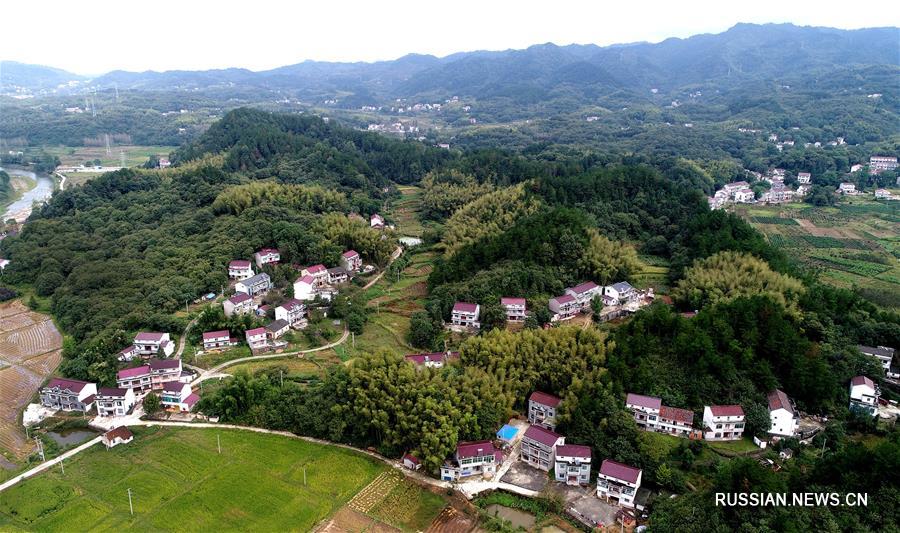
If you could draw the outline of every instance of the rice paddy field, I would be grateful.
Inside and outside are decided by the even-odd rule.
[[[388,466],[355,452],[280,436],[233,430],[170,428],[136,428],[134,442],[107,450],[99,444],[67,461],[64,475],[57,467],[5,491],[0,499],[0,526],[1,530],[81,531],[110,530],[247,531],[311,531],[352,501],[359,503],[353,507],[373,521],[401,530],[423,530],[445,505],[443,497],[424,490],[401,477],[387,483],[384,478],[393,474]],[[127,489],[132,491],[134,515],[130,515]],[[221,455],[217,451],[217,435],[221,441]]]
[[[818,271],[821,279],[836,286],[855,289],[874,302],[886,308],[900,309],[900,211],[900,201],[875,201],[869,197],[851,197],[842,199],[835,207],[820,207],[799,203],[776,206],[757,206],[741,208],[737,212],[766,235],[769,240],[799,262]]]

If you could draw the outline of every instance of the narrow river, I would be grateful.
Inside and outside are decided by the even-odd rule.
[[[34,187],[23,194],[21,198],[9,205],[4,212],[2,218],[3,221],[13,218],[20,222],[24,222],[31,213],[33,204],[35,202],[41,203],[49,199],[53,192],[55,185],[51,177],[44,174],[37,174],[31,171],[13,167],[9,168],[4,168],[0,167],[0,170],[4,170],[12,177],[25,177],[37,183]]]

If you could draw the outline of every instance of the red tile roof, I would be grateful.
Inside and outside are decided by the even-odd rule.
[[[322,264],[318,264],[306,268],[305,270],[310,274],[314,274],[327,271],[326,267]]]
[[[767,397],[768,401],[769,410],[774,411],[780,409],[784,409],[790,413],[794,412],[788,397],[783,391],[776,389],[770,392],[769,392]]]
[[[170,392],[178,392],[178,393],[182,392],[185,386],[190,387],[189,384],[178,381],[170,381],[163,384],[163,391]]]
[[[80,392],[88,382],[63,378],[53,378],[48,382],[47,387],[50,388],[57,388],[74,392]]]
[[[108,431],[104,435],[105,438],[110,441],[117,437],[122,439],[127,440],[133,437],[132,433],[126,426],[120,426]]]
[[[229,263],[229,268],[249,268],[251,265],[251,261],[247,260],[234,260]]]
[[[423,353],[406,355],[405,359],[416,364],[422,365],[427,362],[438,361],[443,362],[447,360],[459,357],[459,352],[450,352],[449,354],[446,352],[433,352],[431,353]]]
[[[150,371],[150,365],[142,365],[142,366],[120,370],[117,374],[117,379],[128,379],[136,377],[145,375],[149,375]]]
[[[715,406],[710,406],[710,410],[713,416],[719,417],[724,416],[744,416],[743,408],[739,405],[713,405]]]
[[[631,393],[628,393],[626,399],[626,405],[635,405],[641,407],[658,410],[660,410],[662,406],[660,398]]]
[[[251,296],[245,293],[237,293],[227,300],[233,304],[238,304],[251,299]]]
[[[136,341],[151,342],[160,342],[165,334],[156,332],[141,332],[136,335],[135,339]]]
[[[360,255],[354,250],[348,250],[342,254],[342,257],[346,258],[350,258],[355,257]]]
[[[280,307],[284,308],[285,310],[290,311],[298,307],[302,307],[305,305],[299,300],[291,298],[287,300],[282,303]]]
[[[256,328],[249,330],[246,331],[245,334],[248,338],[251,336],[265,335],[266,331],[265,328],[261,327],[260,328]]]
[[[270,248],[263,248],[256,252],[256,253],[260,255],[275,254],[280,254],[279,250],[278,249]]]
[[[188,407],[190,409],[200,400],[200,396],[196,393],[192,393],[185,399],[183,403],[185,403]]]
[[[453,308],[453,312],[475,313],[477,309],[477,304],[464,302],[456,302]]]
[[[402,459],[405,461],[409,461],[416,465],[420,464],[420,460],[416,457],[408,453],[407,453],[403,455]]]
[[[874,389],[875,385],[873,381],[869,378],[865,376],[854,376],[851,381],[851,385],[856,386],[862,385],[866,385]]]
[[[149,360],[149,366],[151,370],[155,370],[172,369],[181,368],[181,359],[162,359],[154,358]]]
[[[544,405],[556,408],[560,404],[562,400],[558,397],[550,394],[538,391],[535,391],[530,395],[529,400]]]
[[[588,281],[575,286],[570,289],[579,294],[582,294],[591,290],[599,288],[597,284],[591,281]]]
[[[561,435],[537,425],[533,425],[528,428],[524,434],[524,438],[527,438],[536,441],[549,447],[553,446],[561,436]]]
[[[601,463],[600,473],[632,484],[636,483],[641,473],[641,469],[640,469],[608,459],[606,459]]]
[[[591,449],[589,446],[579,445],[561,445],[556,448],[556,455],[559,456],[583,458],[591,459]]]
[[[229,337],[230,334],[228,330],[220,330],[216,331],[204,332],[202,336],[204,341],[217,339],[223,337]]]
[[[510,297],[501,297],[501,305],[526,305],[526,298]]]
[[[487,455],[492,454],[496,451],[495,447],[492,442],[488,440],[483,441],[467,442],[459,443],[457,446],[457,454],[460,459]]]
[[[304,275],[296,280],[295,283],[300,282],[304,283],[308,285],[313,285],[315,281],[315,278],[311,275]]]
[[[575,297],[569,294],[564,294],[551,299],[553,300],[560,304],[563,304],[575,301]]]
[[[660,411],[660,417],[669,420],[680,422],[687,425],[692,425],[694,413],[690,410],[677,408],[666,406],[661,406]]]
[[[99,388],[97,396],[125,397],[129,389],[119,388]]]

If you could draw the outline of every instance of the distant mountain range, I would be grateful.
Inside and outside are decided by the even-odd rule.
[[[7,94],[17,87],[33,91],[43,91],[74,79],[94,87],[162,91],[176,89],[222,90],[237,86],[317,98],[343,93],[341,105],[352,106],[383,103],[386,99],[422,97],[444,98],[450,95],[480,98],[509,98],[521,102],[540,101],[564,93],[590,98],[621,92],[656,90],[664,92],[712,83],[725,88],[749,82],[774,81],[800,83],[837,70],[877,67],[895,69],[900,65],[900,29],[894,27],[850,30],[816,27],[800,27],[789,24],[738,24],[724,33],[699,35],[684,39],[671,38],[657,44],[643,43],[610,46],[541,44],[522,50],[465,52],[441,58],[411,54],[395,60],[370,63],[337,63],[310,61],[260,72],[238,69],[195,71],[137,72],[113,71],[90,80],[61,70],[6,61],[0,64],[0,91]]]

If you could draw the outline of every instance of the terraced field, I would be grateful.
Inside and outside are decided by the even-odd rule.
[[[19,301],[0,304],[0,403],[3,407],[0,411],[0,451],[5,451],[20,459],[29,453],[31,447],[17,421],[19,411],[29,402],[41,384],[59,365],[61,358],[62,337],[48,316],[31,311]]]

